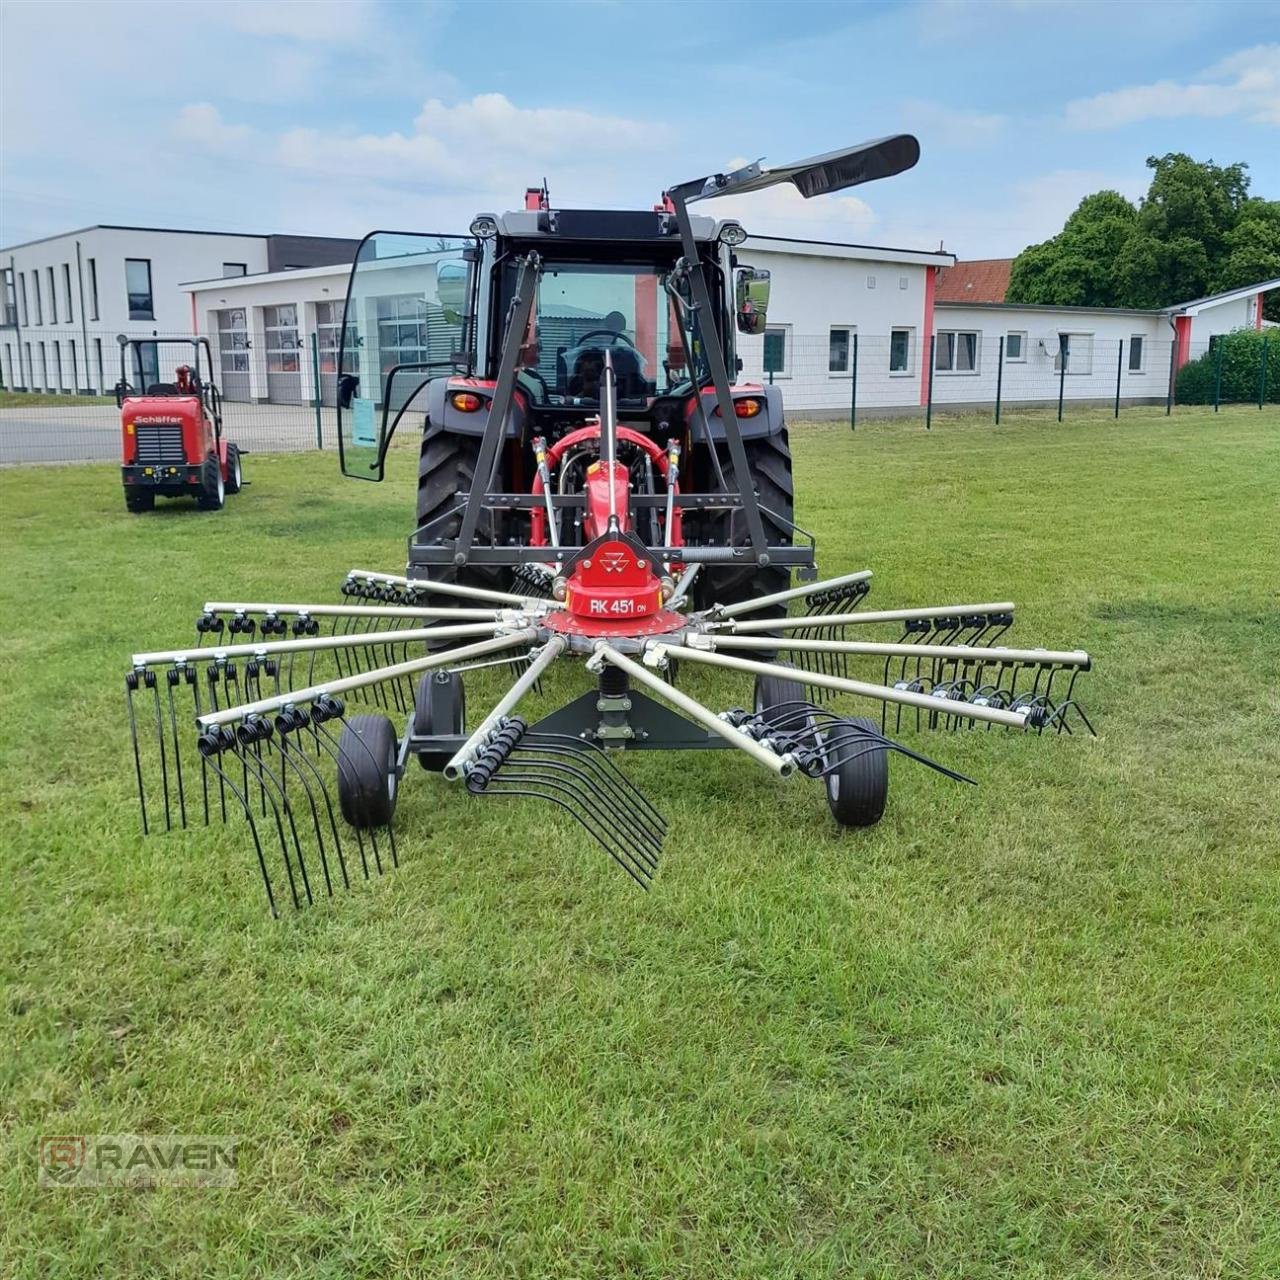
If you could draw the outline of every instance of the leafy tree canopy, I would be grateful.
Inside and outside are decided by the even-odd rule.
[[[1057,305],[1161,307],[1280,276],[1280,202],[1250,198],[1247,165],[1240,163],[1223,166],[1195,160],[1180,152],[1146,160],[1153,174],[1147,194],[1137,207],[1117,192],[1108,189],[1086,197],[1067,220],[1061,232],[1047,241],[1027,247],[1014,261],[1006,301]],[[1280,321],[1279,289],[1266,298],[1266,315]]]

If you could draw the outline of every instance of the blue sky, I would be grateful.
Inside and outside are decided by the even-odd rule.
[[[3,2],[0,14],[0,244],[98,222],[357,235],[375,227],[455,233],[478,211],[516,207],[526,185],[547,178],[557,205],[648,206],[666,185],[760,156],[779,163],[885,133],[909,130],[921,138],[922,162],[908,176],[810,202],[778,189],[744,199],[733,211],[754,231],[924,248],[944,246],[965,258],[1009,254],[1054,232],[1082,195],[1108,185],[1135,197],[1146,188],[1145,157],[1181,149],[1201,159],[1249,162],[1256,194],[1280,199],[1280,0],[1082,3],[1078,0],[922,0],[857,4],[591,0],[575,3],[388,3],[384,0],[205,4]]]

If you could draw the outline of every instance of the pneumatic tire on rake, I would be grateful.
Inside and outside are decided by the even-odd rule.
[[[888,750],[882,747],[868,746],[854,751],[826,776],[825,786],[829,809],[838,824],[848,827],[869,827],[879,822],[886,807],[889,781]],[[852,727],[862,730],[872,737],[880,737],[880,725],[867,717],[852,717],[849,722]]]
[[[428,672],[421,676],[416,687],[413,727],[414,734],[419,736],[460,735],[464,733],[465,717],[465,689],[461,675],[455,672]],[[451,750],[441,751],[419,751],[417,755],[422,768],[431,772],[442,772],[453,754]]]
[[[345,720],[338,744],[339,765],[337,783],[339,803],[343,817],[351,826],[362,829],[389,825],[394,813],[396,794],[393,781],[397,754],[397,738],[391,720],[379,715],[352,715]]]
[[[438,522],[427,539],[432,545],[458,537],[462,520],[460,493],[466,495],[474,482],[481,437],[459,434],[435,428],[428,419],[421,444],[418,477],[417,504],[417,527],[421,528],[430,522]],[[499,568],[469,564],[458,571],[442,570],[430,574],[445,581],[456,581],[462,585],[503,590],[509,581],[509,571]],[[477,534],[487,534],[487,529],[482,527]]]
[[[228,443],[226,450],[226,471],[225,492],[232,495],[240,492],[243,485],[241,456],[238,446],[233,443]]]
[[[743,440],[750,471],[749,483],[757,493],[767,537],[781,545],[792,544],[791,521],[794,517],[794,487],[787,429],[785,425],[777,434]],[[785,567],[760,567],[748,562],[739,565],[707,567],[693,587],[699,608],[707,608],[714,604],[735,604],[787,589],[791,584],[790,570]],[[731,521],[729,512],[710,514],[700,522],[699,541],[709,545],[742,546],[748,543],[747,525],[739,512]],[[731,491],[740,491],[726,447],[718,446],[724,477]],[[759,612],[758,617],[783,616],[787,608],[780,606]],[[782,520],[771,519],[769,512],[776,513]]]
[[[200,489],[197,498],[199,509],[212,511],[223,509],[226,492],[220,462],[216,454],[211,454],[205,461],[202,468]]]

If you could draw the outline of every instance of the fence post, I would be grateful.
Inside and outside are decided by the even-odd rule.
[[[1219,410],[1222,364],[1223,342],[1220,337],[1215,344],[1216,355],[1215,368],[1214,410],[1216,414]]]
[[[1261,352],[1258,398],[1258,406],[1261,411],[1264,406],[1264,402],[1266,383],[1267,361],[1269,337],[1264,337]]]
[[[1057,420],[1060,424],[1063,419],[1063,409],[1065,385],[1065,379],[1069,350],[1068,344],[1059,336],[1059,359],[1060,367],[1059,390],[1057,413]]]
[[[1118,343],[1119,349],[1117,363],[1117,371],[1114,410],[1114,418],[1118,419],[1120,410],[1121,388],[1124,348],[1124,339],[1119,339]]]
[[[856,430],[857,388],[858,368],[858,335],[856,331],[852,334],[851,373],[851,398],[850,409],[851,413],[850,422],[851,430]]]
[[[995,415],[994,420],[996,425],[1000,424],[1002,392],[1002,382],[1005,344],[1006,336],[1002,335],[999,340],[997,374],[997,381],[995,405]]]
[[[316,446],[318,450],[323,450],[322,414],[321,410],[322,400],[318,346],[318,334],[313,331],[310,336],[312,363],[316,437]]]
[[[936,333],[930,335],[929,363],[927,369],[927,376],[928,384],[926,414],[926,429],[931,431],[931,423],[933,396],[933,378],[935,367],[936,341]]]

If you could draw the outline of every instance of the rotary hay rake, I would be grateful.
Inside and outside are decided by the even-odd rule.
[[[764,334],[769,273],[739,264],[740,224],[690,216],[689,203],[790,181],[805,198],[902,172],[919,158],[916,139],[901,134],[772,170],[757,164],[673,186],[652,211],[552,210],[546,189],[528,191],[524,211],[475,219],[472,240],[378,231],[361,243],[347,292],[337,383],[338,444],[345,474],[378,481],[397,425],[425,396],[417,514],[404,575],[352,569],[337,603],[207,602],[190,648],[134,654],[125,685],[143,829],[239,816],[247,823],[271,911],[314,902],[399,863],[391,819],[410,758],[477,798],[539,800],[571,818],[641,887],[652,883],[667,824],[616,763],[625,751],[735,749],[777,777],[821,780],[835,821],[855,828],[879,821],[887,800],[890,753],[971,782],[889,734],[984,727],[1057,735],[1093,729],[1074,697],[1087,653],[1004,647],[1015,609],[1008,601],[863,611],[872,575],[866,570],[817,581],[814,541],[795,523],[788,436],[779,388],[731,381],[735,333]],[[717,712],[676,686],[677,670],[700,664],[755,680],[751,703]],[[529,720],[517,712],[553,664],[578,662],[595,683],[565,705]],[[383,345],[383,314],[413,314],[418,343],[443,333],[448,359],[407,362]],[[469,730],[463,690],[469,671],[509,667],[510,686]],[[879,716],[843,715],[834,698],[870,700]]]
[[[191,648],[135,654],[126,679],[126,698],[143,831],[242,816],[249,831],[270,909],[305,905],[399,864],[392,824],[398,787],[413,756],[473,797],[538,799],[569,815],[640,886],[652,883],[666,832],[665,820],[614,763],[619,750],[735,748],[776,776],[821,779],[834,817],[843,825],[868,826],[884,812],[890,751],[965,782],[969,780],[888,735],[901,729],[1000,728],[1058,735],[1093,728],[1074,696],[1076,678],[1091,665],[1086,652],[1019,649],[974,642],[999,636],[1014,622],[1010,601],[857,612],[849,609],[867,595],[870,571],[849,574],[732,605],[691,611],[686,604],[696,565],[665,583],[635,535],[615,528],[585,549],[556,583],[560,601],[359,570],[347,574],[340,603],[208,602],[196,622],[196,642]],[[675,685],[680,664],[704,664],[755,677],[753,705],[714,712]],[[560,709],[531,721],[515,713],[552,664],[577,659],[596,685]],[[472,730],[465,729],[464,675],[489,665],[511,668],[511,685]],[[823,702],[840,694],[879,703],[878,719],[841,715]],[[625,601],[622,621],[600,617],[599,605]],[[802,610],[784,618],[756,616],[782,604]],[[875,669],[881,680],[849,674],[856,662]],[[457,606],[422,603],[428,595],[456,598]],[[851,641],[853,631],[897,638]],[[399,734],[389,716],[408,717]]]

